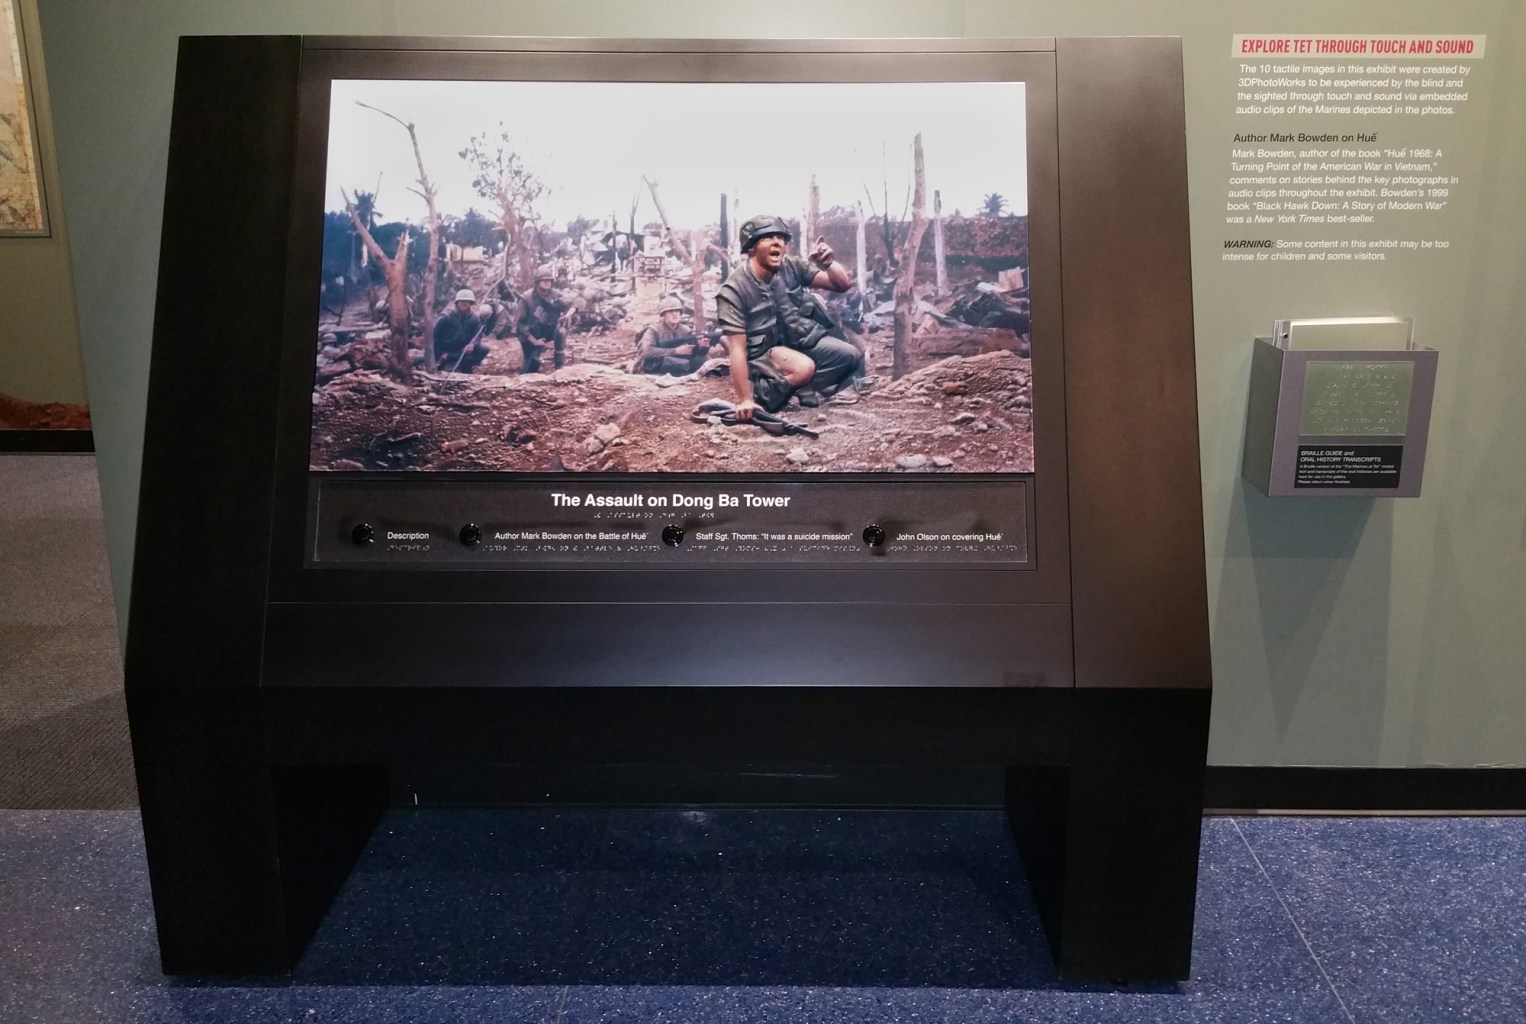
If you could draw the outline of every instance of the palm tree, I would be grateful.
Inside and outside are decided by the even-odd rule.
[[[998,193],[993,192],[985,196],[982,202],[982,213],[991,216],[1000,216],[1006,210],[1007,200]]]

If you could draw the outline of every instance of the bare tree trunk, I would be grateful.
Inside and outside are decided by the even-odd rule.
[[[729,277],[730,269],[729,251],[731,243],[731,232],[728,214],[727,194],[722,193],[720,197],[720,213],[718,246],[720,251],[720,277],[723,282]]]
[[[430,218],[429,240],[429,254],[426,262],[421,330],[423,341],[424,366],[432,372],[437,368],[437,362],[431,327],[436,314],[441,224],[435,200],[433,183],[427,185],[424,192]],[[427,178],[420,163],[421,183],[427,183]],[[417,144],[415,140],[415,149],[417,153]]]
[[[384,264],[384,273],[388,284],[389,298],[389,324],[391,339],[390,357],[394,368],[404,380],[412,380],[412,364],[408,344],[411,320],[407,304],[406,283],[407,256],[411,238],[406,228],[399,239],[395,255]]]
[[[628,239],[631,249],[628,265],[632,292],[634,293],[637,282],[637,276],[638,262],[636,258],[639,252],[635,242],[636,234],[636,226],[635,222],[638,205],[639,193],[639,188],[633,198],[629,216]],[[644,250],[644,245],[640,248]]]
[[[510,257],[514,250],[514,239],[513,230],[508,223],[508,219],[500,211],[497,220],[497,226],[504,228],[504,281],[511,281],[522,284],[513,269],[513,264],[510,264]]]
[[[945,255],[945,248],[941,210],[941,194],[940,190],[934,190],[934,199],[933,203],[934,213],[933,227],[934,232],[935,268],[935,280],[937,293],[941,295],[948,294],[948,285]]]
[[[856,203],[856,229],[855,280],[862,292],[865,288],[866,276],[866,234],[862,203]]]
[[[405,121],[388,111],[357,101],[358,105],[386,116],[403,126],[409,135],[419,174],[418,179],[419,189],[413,190],[425,200],[429,217],[428,255],[424,272],[423,291],[423,312],[421,318],[421,331],[423,338],[424,365],[431,373],[437,369],[431,326],[436,313],[436,292],[439,273],[438,255],[441,232],[441,222],[437,207],[437,190],[425,169],[414,123]]]
[[[536,270],[536,255],[527,243],[527,225],[524,219],[519,217],[516,211],[515,222],[516,245],[518,252],[521,282],[526,287],[533,287]]]
[[[693,271],[692,280],[693,323],[695,336],[703,335],[707,328],[704,305],[703,278],[706,249],[702,234],[696,232],[693,237],[693,257],[689,263]]]
[[[525,244],[525,222],[507,194],[501,191],[498,195],[500,227],[504,233],[505,241],[502,266],[504,279],[517,282],[523,290],[533,286],[533,277],[535,269],[534,256]],[[517,275],[511,272],[511,253],[520,270]]]
[[[810,180],[807,212],[808,224],[803,226],[806,236],[798,247],[798,251],[809,253],[814,246],[815,242],[821,231],[820,204],[820,189],[814,173]]]
[[[894,332],[892,378],[897,379],[903,376],[908,368],[915,309],[914,291],[916,266],[922,240],[928,224],[925,212],[925,179],[921,132],[914,137],[913,149],[914,165],[914,187],[911,228],[898,255],[899,269],[894,288]]]
[[[694,261],[690,251],[671,224],[658,194],[656,184],[643,175],[643,182],[647,185],[664,227],[667,241],[681,261],[687,265],[693,266]]]
[[[701,334],[705,330],[704,301],[702,282],[705,252],[701,238],[697,236],[691,238],[692,250],[683,241],[670,222],[657,190],[656,184],[643,175],[643,182],[647,185],[664,226],[669,244],[681,261],[688,265],[692,272],[691,296],[694,312],[695,335]]]
[[[389,327],[390,337],[389,353],[390,371],[405,382],[412,379],[412,363],[408,350],[410,320],[407,307],[406,284],[407,251],[411,238],[406,229],[399,239],[396,253],[392,258],[386,255],[359,217],[347,193],[340,190],[350,217],[364,243],[366,252],[382,266],[388,290]]]

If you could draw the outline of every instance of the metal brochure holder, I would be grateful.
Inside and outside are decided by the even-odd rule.
[[[1255,339],[1242,466],[1242,476],[1268,496],[1416,497],[1420,494],[1438,355],[1437,350],[1413,343],[1413,319],[1390,316],[1278,320],[1271,337]]]

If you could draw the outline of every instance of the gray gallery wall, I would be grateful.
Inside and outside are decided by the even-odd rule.
[[[36,132],[36,140],[45,198],[50,212],[50,237],[0,238],[0,392],[28,402],[83,404],[87,399],[77,326],[64,213],[60,200],[59,169],[56,161],[44,58],[34,0],[19,0],[15,7],[22,21]]]
[[[1145,5],[1113,0],[1079,5],[1039,2],[842,2],[822,6],[631,2],[438,2],[427,5],[289,0],[248,5],[166,0],[153,4],[40,0],[74,262],[117,598],[123,605],[129,579],[176,37],[182,34],[264,33],[627,36],[667,37],[1181,35],[1186,55],[1204,499],[1216,684],[1210,760],[1217,765],[1526,765],[1526,357],[1521,325],[1526,322],[1526,206],[1520,203],[1526,155],[1526,27],[1520,0],[1465,0],[1397,5],[1381,0],[1287,0],[1273,8],[1256,0],[1175,0]],[[1229,140],[1235,129],[1230,36],[1254,32],[1486,34],[1487,58],[1476,63],[1467,114],[1447,127],[1462,184],[1441,225],[1454,244],[1445,254],[1377,269],[1286,266],[1247,274],[1220,262]],[[1423,341],[1443,351],[1424,496],[1413,500],[1266,499],[1239,481],[1238,466],[1251,340],[1277,317],[1379,311],[1414,315]],[[1150,250],[1140,246],[1139,272],[1149,273]]]

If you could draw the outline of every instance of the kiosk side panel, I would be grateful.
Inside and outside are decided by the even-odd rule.
[[[272,490],[286,248],[283,227],[289,220],[296,128],[299,40],[294,37],[184,39],[180,50],[168,167],[127,654],[128,690],[161,685],[236,686],[256,683],[266,582]],[[239,239],[242,294],[256,297],[229,315],[225,261],[218,252],[228,239]]]
[[[345,875],[386,801],[385,772],[371,765],[273,770],[266,762],[258,688],[268,561],[286,239],[279,227],[289,223],[300,51],[297,37],[184,39],[177,72],[126,665],[126,691],[162,962],[167,972],[287,972]],[[255,299],[229,316],[224,268],[216,250],[225,237],[241,240],[241,285]]]
[[[1197,423],[1183,86],[1179,39],[1060,39],[1057,49],[1067,428],[1076,685],[1083,687],[1208,687],[1210,671]]]

